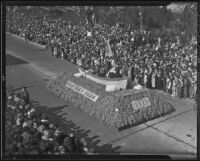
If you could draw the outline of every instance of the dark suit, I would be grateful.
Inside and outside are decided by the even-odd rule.
[[[24,90],[24,92],[21,92],[20,95],[20,99],[23,99],[25,102],[25,104],[28,104],[30,100],[30,98],[29,94],[27,90]]]

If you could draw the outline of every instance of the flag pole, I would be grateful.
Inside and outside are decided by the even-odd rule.
[[[143,7],[139,6],[139,10],[140,20],[140,28],[142,32],[143,29],[143,17],[142,8]]]

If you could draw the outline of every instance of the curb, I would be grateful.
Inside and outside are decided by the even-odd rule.
[[[57,77],[57,75],[52,72],[49,71],[41,67],[39,67],[41,66],[35,63],[30,60],[18,55],[11,51],[7,50],[6,50],[8,54],[9,54],[25,61],[29,62],[29,64],[27,64],[28,66],[37,71],[50,78],[54,78],[53,79]]]
[[[51,78],[55,78],[58,76],[52,72],[49,71],[41,67],[39,67],[41,66],[35,63],[30,60],[18,55],[19,54],[15,54],[14,52],[7,50],[6,50],[9,54],[18,58],[26,61],[29,62],[28,66],[35,70],[36,70],[46,76]],[[27,43],[31,43],[30,44],[38,47],[44,49],[45,46],[43,45],[38,44],[34,42],[28,41],[27,42]],[[14,37],[23,41],[25,41],[25,39],[24,38],[17,35],[11,34],[7,32],[5,33],[8,34]]]
[[[26,42],[36,46],[44,49],[46,47],[43,45],[37,44],[36,42],[28,41]],[[14,37],[23,41],[25,41],[25,38],[23,37],[21,37],[17,35],[8,33],[7,31],[6,34],[12,35]]]

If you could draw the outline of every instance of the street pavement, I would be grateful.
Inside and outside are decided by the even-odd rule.
[[[6,35],[6,81],[9,88],[17,89],[23,86],[27,86],[35,107],[43,112],[47,113],[50,118],[61,125],[65,129],[69,127],[74,128],[78,137],[85,137],[90,147],[94,149],[95,152],[102,154],[151,154],[167,154],[174,158],[183,158],[187,157],[192,158],[196,158],[197,138],[197,113],[193,106],[194,102],[188,99],[181,99],[175,98],[161,92],[159,94],[173,105],[176,111],[172,113],[137,126],[121,131],[116,131],[84,112],[80,109],[65,101],[51,93],[46,87],[47,83],[50,79],[54,78],[59,74],[66,71],[75,73],[78,72],[77,67],[71,63],[53,56],[41,46],[30,43],[11,35]]]

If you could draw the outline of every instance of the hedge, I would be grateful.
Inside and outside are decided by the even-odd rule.
[[[170,113],[175,111],[172,105],[167,102],[162,98],[154,91],[147,89],[138,90],[132,89],[128,90],[124,90],[116,92],[105,92],[105,85],[99,84],[86,78],[82,76],[78,78],[74,77],[73,73],[64,72],[56,78],[51,80],[48,84],[47,88],[58,96],[74,104],[75,107],[79,107],[90,115],[96,117],[97,119],[102,121],[111,127],[118,130],[123,129],[130,126],[134,126],[143,123],[147,121]],[[99,96],[96,102],[93,101],[81,94],[80,94],[64,85],[69,81],[73,83],[82,87]],[[134,110],[130,102],[134,100],[139,100],[145,97],[149,98],[151,106],[141,108],[137,110]]]

